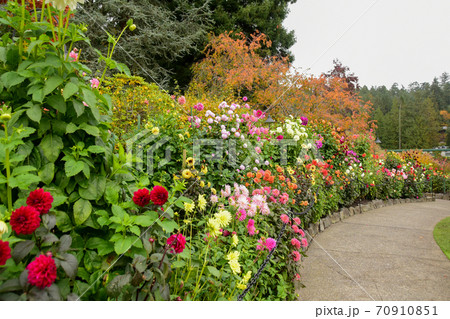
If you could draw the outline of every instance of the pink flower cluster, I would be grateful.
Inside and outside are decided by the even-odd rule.
[[[262,238],[258,240],[258,244],[256,247],[257,250],[263,250],[268,249],[266,250],[270,251],[276,247],[277,243],[275,239],[271,238],[270,237],[266,239],[264,237],[260,237]]]

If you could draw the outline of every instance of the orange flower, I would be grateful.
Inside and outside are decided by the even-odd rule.
[[[275,176],[271,176],[269,180],[269,183],[272,183],[270,184],[274,183]]]
[[[295,199],[292,199],[292,204],[295,204],[296,200],[295,202]]]
[[[278,177],[280,181],[285,181],[285,177],[283,175],[279,175],[279,177]]]
[[[253,178],[254,176],[255,175],[251,172],[248,172],[247,175],[248,178]]]
[[[261,183],[261,179],[257,178],[254,178],[254,182],[258,184]]]
[[[250,184],[247,182],[245,184],[246,187],[249,187]]]
[[[278,173],[283,173],[283,171],[284,171],[282,167],[279,166],[278,165],[276,169]]]
[[[261,172],[257,172],[256,174],[256,178],[261,179],[263,175],[262,176]]]

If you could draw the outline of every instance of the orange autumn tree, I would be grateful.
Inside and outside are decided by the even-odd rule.
[[[287,116],[306,116],[312,119],[322,119],[328,121],[350,133],[366,132],[369,128],[370,104],[362,102],[359,95],[351,92],[345,79],[337,77],[319,77],[309,76],[290,70],[288,58],[272,57],[262,57],[261,53],[271,45],[270,40],[262,33],[255,34],[248,38],[240,33],[227,32],[217,36],[212,36],[208,45],[205,50],[206,57],[193,67],[193,79],[187,92],[188,100],[194,104],[202,100],[226,100],[230,102],[238,100],[244,96],[249,97],[249,102],[256,108],[268,111],[275,118],[280,120]]]

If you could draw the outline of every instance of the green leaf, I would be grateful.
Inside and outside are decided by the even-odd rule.
[[[72,223],[69,216],[64,212],[60,211],[56,211],[56,225],[59,230],[63,232],[67,232],[71,230],[72,230]]]
[[[141,232],[138,226],[134,225],[130,227],[129,230],[129,231],[138,236],[142,235],[141,234]]]
[[[90,215],[92,211],[92,207],[91,203],[87,200],[83,199],[79,199],[74,205],[73,207],[74,219],[76,225],[81,225]]]
[[[105,191],[106,181],[106,177],[101,175],[99,176],[93,176],[89,181],[88,187],[86,188],[81,188],[80,186],[79,192],[80,196],[85,199],[92,200],[99,200],[103,195]]]
[[[40,148],[41,148],[43,152],[45,157],[51,162],[55,162],[58,158],[61,151],[64,146],[64,144],[61,138],[61,137],[55,135],[49,134],[48,133],[42,140],[40,144]]]
[[[35,246],[35,244],[33,240],[27,240],[18,243],[15,245],[11,252],[12,257],[16,263],[17,264],[26,256],[28,255]]]
[[[43,91],[45,96],[54,91],[57,87],[63,83],[63,78],[62,78],[58,75],[54,75],[47,79],[45,82]]]
[[[22,290],[19,279],[17,278],[13,278],[4,282],[0,287],[0,294],[6,293],[7,292],[11,292],[19,290]],[[3,297],[1,300],[5,301],[4,300]]]
[[[158,218],[159,217],[157,212],[152,211],[150,212],[146,212],[145,215],[140,215],[135,218],[134,224],[144,227],[148,227],[154,223]]]
[[[3,83],[6,88],[8,89],[23,82],[26,78],[21,76],[16,72],[10,71],[12,72],[7,72],[1,75],[0,79]]]
[[[66,127],[66,133],[69,134],[73,133],[78,129],[77,125],[73,123],[69,123]]]
[[[186,264],[186,262],[181,260],[176,260],[178,261],[174,261],[172,264],[172,268],[180,268],[185,266]]]
[[[88,153],[89,152],[92,153],[96,153],[96,154],[100,153],[104,153],[105,152],[105,148],[101,146],[97,145],[92,145],[87,148]]]
[[[35,122],[39,123],[41,119],[42,113],[41,107],[39,105],[35,104],[33,104],[26,112],[28,117]]]
[[[124,253],[129,249],[130,249],[133,243],[132,238],[130,237],[124,237],[126,238],[121,238],[115,242],[114,247],[115,252],[119,255],[123,254]]]
[[[95,93],[92,92],[91,89],[86,88],[82,88],[82,92],[83,94],[84,100],[88,105],[91,108],[95,108],[97,103],[97,98],[95,94]]]
[[[41,178],[42,182],[46,184],[46,185],[50,184],[54,177],[55,170],[55,166],[54,163],[48,163],[42,167],[41,168],[38,173],[39,177]]]
[[[74,94],[78,92],[79,88],[77,85],[72,82],[68,82],[64,88],[63,91],[63,98],[66,100],[72,96]]]
[[[114,251],[114,247],[113,243],[110,242],[101,238],[95,237],[91,238],[89,238],[86,243],[86,248],[91,249],[97,249],[99,255],[102,256],[106,255]]]
[[[42,88],[40,89],[39,89],[34,92],[33,92],[32,96],[32,100],[37,102],[42,103],[43,100],[45,96],[44,97],[44,92]]]
[[[84,162],[80,161],[77,161],[73,159],[69,159],[65,164],[65,172],[68,178],[75,175],[82,171],[82,170],[84,167]]]
[[[70,247],[72,243],[72,237],[69,235],[64,235],[60,238],[60,242],[58,251],[59,253],[63,253],[67,251]]]
[[[131,275],[130,274],[126,274],[124,275],[119,275],[115,277],[110,281],[106,287],[107,293],[109,297],[115,298],[119,296],[124,290],[124,287],[129,283],[131,279]]]
[[[27,190],[31,184],[40,182],[41,180],[39,176],[35,175],[28,174],[25,174],[14,177],[11,177],[9,181],[9,186],[13,188],[17,187],[23,190]]]
[[[85,111],[85,107],[83,103],[77,100],[72,100],[73,106],[78,117],[80,117],[84,112]]]
[[[159,219],[158,218],[157,222],[165,231],[170,233],[173,232],[174,229],[179,228],[178,224],[175,221],[166,219],[162,221]]]
[[[120,186],[112,182],[108,182],[105,192],[105,197],[106,201],[110,204],[118,204],[119,194],[120,190]]]
[[[117,205],[113,205],[112,207],[112,211],[113,215],[118,217],[122,220],[124,217],[126,213],[124,209]]]
[[[14,176],[21,175],[28,172],[33,171],[37,170],[36,169],[34,166],[26,165],[22,165],[24,166],[19,166],[13,169],[12,174],[10,175]]]
[[[78,128],[83,130],[90,135],[95,136],[100,136],[100,132],[98,128],[96,127],[83,122]]]
[[[57,94],[56,95],[52,95],[46,98],[46,103],[58,111],[64,114],[65,112],[66,114],[66,107],[67,109],[66,103],[61,95]]]
[[[60,256],[62,257],[60,263],[65,272],[68,277],[73,279],[76,275],[78,267],[78,262],[77,258],[73,255],[68,253],[65,253]]]

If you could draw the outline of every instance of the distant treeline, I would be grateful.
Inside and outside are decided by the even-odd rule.
[[[450,146],[450,137],[449,130],[444,128],[450,125],[450,77],[449,73],[443,73],[439,78],[435,78],[431,83],[411,83],[406,89],[395,84],[389,89],[384,86],[368,88],[365,86],[360,89],[359,93],[364,101],[370,100],[373,105],[372,119],[377,122],[376,136],[380,139],[382,148],[387,149],[410,148],[433,148],[444,145]]]

